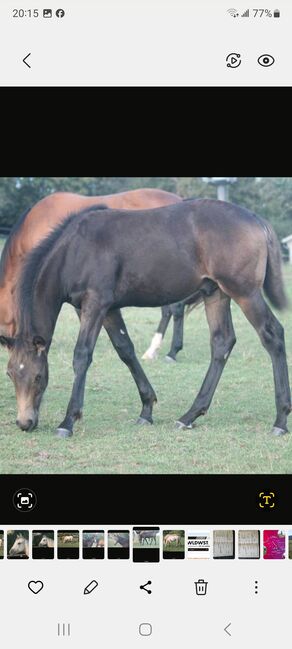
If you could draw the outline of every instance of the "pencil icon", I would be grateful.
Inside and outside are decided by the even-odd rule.
[[[92,580],[84,589],[84,594],[92,594],[90,593],[94,591],[93,590],[97,588],[98,584],[99,583],[95,580]]]

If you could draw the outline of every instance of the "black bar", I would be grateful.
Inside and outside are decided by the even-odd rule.
[[[183,525],[226,524],[261,524],[280,523],[291,524],[292,520],[291,507],[292,475],[265,475],[259,476],[233,475],[229,476],[151,475],[65,475],[1,475],[0,480],[1,505],[0,518],[0,525],[12,524],[16,526],[27,524],[55,525],[82,524],[98,526],[104,524],[133,525],[166,524],[173,523]],[[37,504],[33,511],[21,512],[14,508],[12,500],[15,491],[25,487],[32,489],[37,494]],[[259,492],[275,492],[275,504],[273,508],[259,508]],[[104,494],[103,498],[99,498],[98,510],[96,504],[96,493]],[[138,495],[133,505],[133,494]]]
[[[39,547],[33,547],[32,554],[32,558],[35,559],[54,559],[54,548],[50,548],[46,547],[43,548]]]

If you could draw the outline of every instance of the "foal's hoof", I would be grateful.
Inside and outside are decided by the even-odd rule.
[[[288,431],[277,427],[273,427],[272,431],[271,432],[272,435],[278,437],[282,436],[288,433]]]
[[[191,429],[193,428],[193,425],[191,424],[187,425],[180,421],[176,421],[175,424],[176,428],[180,430]]]
[[[165,361],[168,363],[176,363],[176,359],[172,358],[172,357],[167,355],[165,358]]]
[[[58,428],[56,431],[56,436],[60,438],[68,438],[72,436],[73,435],[73,431],[68,430],[64,428]]]
[[[152,425],[153,423],[153,421],[150,421],[141,417],[139,417],[136,422],[136,425],[144,426],[147,425]]]
[[[157,360],[157,355],[158,354],[154,353],[145,352],[145,354],[140,358],[145,361],[153,361]]]

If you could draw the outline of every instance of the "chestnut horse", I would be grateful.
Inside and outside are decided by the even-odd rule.
[[[121,360],[128,366],[136,383],[143,405],[138,423],[152,423],[152,411],[156,395],[137,359],[120,311],[125,306],[154,307],[183,300],[195,293],[203,297],[211,336],[211,363],[200,391],[191,408],[179,419],[178,426],[191,428],[194,421],[208,411],[224,368],[236,341],[230,307],[231,299],[235,300],[257,332],[263,345],[269,354],[273,365],[277,415],[272,434],[281,435],[287,432],[287,417],[291,410],[291,399],[283,328],[263,298],[263,289],[273,305],[280,309],[287,305],[282,275],[280,246],[274,231],[268,223],[244,208],[224,202],[211,200],[197,200],[141,212],[92,208],[70,216],[31,252],[23,270],[17,290],[17,302],[19,306],[19,326],[16,337],[0,337],[0,342],[10,350],[8,373],[15,386],[18,408],[17,425],[23,430],[32,430],[37,426],[40,403],[48,382],[48,354],[59,312],[65,301],[81,311],[80,329],[73,360],[75,378],[65,417],[56,432],[61,437],[72,436],[74,422],[82,416],[86,376],[100,330],[104,326]]]
[[[136,210],[160,207],[180,202],[181,198],[175,194],[161,190],[145,188],[111,195],[87,197],[69,193],[55,193],[41,200],[31,209],[26,212],[14,226],[4,248],[0,264],[0,334],[14,336],[16,329],[15,287],[26,255],[60,223],[71,213],[91,207],[99,203],[104,203],[110,208]],[[167,356],[167,360],[175,360],[177,352],[182,349],[183,331],[184,305],[179,304],[166,307],[162,310],[162,318],[157,332],[143,358],[151,360],[155,358],[164,336],[172,315],[174,320],[174,333],[170,352]]]

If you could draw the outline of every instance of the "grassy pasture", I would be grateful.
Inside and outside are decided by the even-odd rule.
[[[170,327],[158,361],[142,364],[158,396],[158,403],[154,410],[154,426],[138,427],[135,422],[140,412],[140,399],[130,373],[118,358],[109,341],[106,332],[102,331],[97,343],[93,362],[88,372],[83,419],[75,424],[74,437],[66,441],[54,437],[54,430],[63,419],[69,398],[73,379],[72,358],[78,330],[78,319],[73,309],[65,304],[59,317],[49,357],[50,380],[41,408],[38,430],[28,433],[20,431],[15,425],[16,403],[13,385],[6,375],[7,351],[0,349],[0,392],[1,414],[0,439],[0,473],[41,473],[45,474],[62,473],[149,474],[188,473],[192,474],[243,473],[292,473],[292,434],[277,439],[268,435],[275,418],[274,389],[271,363],[256,334],[236,305],[231,306],[238,342],[229,360],[207,416],[198,420],[193,430],[181,431],[176,429],[174,423],[190,406],[201,385],[209,363],[209,334],[203,307],[199,307],[185,322],[185,349],[179,354],[177,364],[167,364],[163,359],[169,348],[172,331]],[[142,356],[156,328],[160,315],[160,309],[132,309],[124,309],[124,317],[135,345],[138,358]],[[285,328],[288,360],[291,379],[292,349],[291,310],[278,315]],[[292,268],[285,267],[287,289],[292,303]]]

